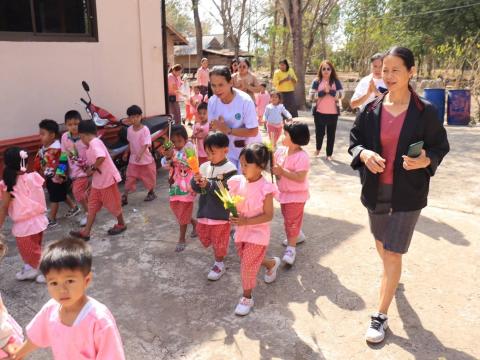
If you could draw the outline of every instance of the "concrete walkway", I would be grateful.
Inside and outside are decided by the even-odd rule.
[[[374,347],[366,345],[363,338],[369,319],[376,306],[381,268],[368,227],[367,215],[359,200],[360,188],[358,175],[349,168],[350,157],[346,152],[351,121],[339,121],[333,162],[325,162],[324,157],[312,159],[311,198],[306,208],[304,229],[308,239],[298,250],[297,263],[291,268],[282,268],[275,284],[267,285],[260,279],[255,295],[255,310],[246,318],[235,317],[233,310],[241,294],[238,257],[232,247],[226,262],[229,270],[219,282],[210,282],[205,278],[213,260],[211,249],[205,250],[196,239],[190,241],[184,254],[174,254],[177,237],[177,225],[168,207],[166,174],[160,172],[158,190],[159,198],[151,203],[143,203],[144,192],[132,196],[125,212],[129,230],[117,238],[107,236],[106,231],[114,221],[105,212],[99,217],[91,242],[95,256],[94,280],[90,294],[110,307],[119,325],[128,359],[248,359],[475,359],[480,357],[477,337],[480,332],[480,278],[478,270],[480,255],[480,180],[480,128],[447,128],[452,150],[432,180],[429,206],[422,213],[409,253],[404,259],[403,277],[390,312],[390,329],[385,343]],[[9,236],[10,252],[0,265],[2,296],[10,312],[22,325],[26,324],[49,298],[45,286],[18,282],[13,277],[21,264],[13,239]],[[276,208],[269,253],[280,256],[282,252],[283,226],[280,211]],[[45,234],[47,240],[57,239],[67,233],[73,223],[63,218],[60,227]],[[49,352],[38,352],[31,359],[50,359]],[[313,151],[313,136],[308,151]]]

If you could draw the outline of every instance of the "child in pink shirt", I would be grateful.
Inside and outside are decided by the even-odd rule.
[[[239,195],[242,199],[237,206],[239,217],[231,217],[231,223],[236,225],[235,243],[241,262],[241,272],[243,295],[235,310],[235,314],[243,316],[248,314],[254,305],[252,293],[256,285],[256,277],[262,265],[267,269],[264,278],[265,283],[272,283],[276,278],[281,261],[278,257],[266,258],[266,253],[270,238],[270,222],[273,217],[273,198],[277,191],[275,185],[269,182],[263,177],[262,172],[266,170],[270,162],[271,154],[266,145],[255,143],[247,146],[240,152],[240,162],[243,175],[233,176],[227,183],[231,196]]]
[[[14,354],[19,345],[21,345],[24,341],[22,329],[14,319],[9,314],[6,308],[3,303],[1,296],[0,297],[0,359],[4,359]],[[3,258],[7,250],[7,246],[5,245],[3,235],[0,234],[0,259]]]
[[[264,119],[263,119],[266,107],[270,102],[270,95],[267,90],[266,91],[267,86],[265,83],[261,83],[263,84],[260,84],[261,89],[260,93],[256,93],[256,107],[259,125],[264,123]]]
[[[69,177],[72,182],[72,192],[76,201],[81,205],[84,211],[85,215],[81,218],[79,222],[81,226],[85,226],[87,221],[88,206],[87,208],[89,185],[89,180],[87,175],[84,170],[86,162],[86,153],[87,147],[80,139],[78,132],[78,126],[82,119],[78,111],[74,110],[70,110],[65,115],[65,124],[68,130],[61,136],[61,145],[62,155],[65,155],[68,159],[68,173]]]
[[[17,147],[11,147],[6,150],[4,156],[4,164],[3,181],[0,182],[0,197],[2,200],[2,205],[0,209],[0,229],[2,228],[6,217],[8,213],[13,222],[12,233],[16,240],[17,246],[21,257],[24,262],[24,266],[22,270],[16,274],[17,280],[35,280],[38,282],[44,282],[44,278],[40,273],[38,269],[41,253],[41,248],[44,230],[48,227],[48,219],[46,216],[46,203],[43,188],[44,180],[37,172],[29,173],[26,172],[26,165],[28,156],[26,152]]]
[[[108,230],[108,235],[117,235],[125,231],[127,227],[124,221],[121,204],[121,198],[117,183],[121,181],[121,177],[105,145],[96,135],[96,126],[93,120],[84,120],[79,125],[79,132],[81,140],[88,147],[86,152],[87,162],[86,172],[88,176],[92,176],[92,182],[91,189],[88,201],[88,217],[86,226],[81,231],[71,231],[69,235],[88,241],[90,238],[90,233],[98,211],[104,206],[110,213],[116,217],[118,223]]]
[[[305,202],[308,200],[309,196],[307,175],[310,168],[309,155],[301,148],[309,143],[310,137],[308,125],[295,121],[284,126],[284,133],[283,146],[278,148],[274,156],[274,166],[272,170],[273,174],[277,176],[277,183],[279,191],[278,201],[280,202],[282,214],[284,217],[284,224],[287,240],[285,244],[287,247],[282,260],[293,266],[296,255],[296,248],[297,242],[303,242],[305,237],[301,235]]]
[[[201,103],[197,110],[197,118],[195,124],[193,128],[193,132],[192,139],[196,142],[197,154],[199,158],[199,164],[201,165],[207,161],[207,154],[204,148],[204,140],[207,136],[209,132],[208,113],[208,105],[205,103]]]
[[[205,96],[200,93],[200,88],[198,85],[194,85],[196,86],[193,86],[193,90],[194,94],[190,97],[189,102],[191,106],[191,110],[194,118],[197,123],[198,120],[198,106],[204,102],[204,97]]]
[[[171,129],[171,140],[174,148],[164,150],[165,157],[162,160],[162,166],[169,169],[169,185],[170,207],[176,218],[179,224],[180,231],[179,238],[175,251],[182,252],[186,246],[186,233],[188,224],[192,224],[193,228],[191,235],[192,239],[197,236],[196,229],[196,220],[192,218],[193,207],[193,203],[195,199],[195,193],[192,189],[190,184],[194,174],[188,165],[185,149],[189,148],[195,150],[194,145],[188,141],[188,134],[184,126],[180,125],[174,125]]]
[[[157,198],[155,192],[157,169],[153,156],[150,149],[152,145],[150,130],[142,124],[142,111],[140,107],[136,105],[132,105],[127,110],[128,120],[132,125],[128,128],[127,135],[127,139],[129,143],[129,160],[126,173],[125,190],[122,200],[122,206],[128,204],[128,193],[136,191],[136,180],[142,181],[148,193],[143,201],[152,201]],[[127,161],[128,151],[124,155],[124,160]]]
[[[42,256],[40,268],[47,280],[47,288],[52,299],[47,302],[28,325],[26,331],[28,340],[15,352],[14,359],[22,359],[38,348],[51,348],[54,360],[121,360],[125,359],[121,338],[114,318],[109,310],[105,305],[86,295],[86,291],[92,280],[92,255],[90,247],[83,241],[69,238],[49,243]]]

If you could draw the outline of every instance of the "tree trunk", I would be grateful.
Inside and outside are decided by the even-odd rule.
[[[275,0],[274,9],[274,30],[272,35],[270,57],[270,78],[272,78],[275,70],[276,61],[276,38],[278,23],[278,0]]]
[[[327,25],[325,21],[322,18],[320,25],[321,42],[322,60],[328,59],[327,58],[327,52],[326,41],[325,26]]]
[[[199,0],[192,0],[192,5],[194,16],[195,27],[196,35],[197,60],[197,66],[200,66],[201,60],[203,57],[203,38],[202,27],[199,15],[198,8]]]
[[[283,36],[282,51],[284,55],[284,58],[287,58],[288,49],[290,40],[290,33],[285,31],[284,30]],[[287,18],[284,14],[283,23],[283,29],[288,28],[288,23]]]

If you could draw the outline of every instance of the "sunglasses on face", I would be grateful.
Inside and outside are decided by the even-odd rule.
[[[322,68],[322,71],[331,71],[331,68]]]

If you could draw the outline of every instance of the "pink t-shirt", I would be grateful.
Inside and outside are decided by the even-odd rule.
[[[258,93],[254,96],[256,96],[256,105],[257,115],[263,117],[265,110],[266,106],[270,103],[270,95],[266,90],[265,93]]]
[[[60,304],[52,299],[46,303],[29,324],[26,329],[28,339],[37,346],[43,348],[51,347],[54,359],[59,360],[121,360],[125,359],[121,338],[114,318],[107,307],[93,298],[89,298],[89,300],[80,313],[72,326],[67,326],[62,323],[59,316]]]
[[[198,85],[203,86],[208,86],[209,78],[209,69],[207,68],[200,67],[197,71],[196,76]]]
[[[206,123],[202,125],[201,123],[195,123],[193,129],[193,133],[196,137],[197,153],[199,157],[207,157],[206,150],[205,152],[204,145],[204,140],[207,135],[208,135],[210,125],[207,121]]]
[[[394,165],[400,133],[403,126],[406,115],[406,111],[394,116],[384,108],[382,108],[381,115],[381,127],[380,139],[382,148],[381,155],[386,161],[384,171],[380,174],[379,181],[383,184],[393,184],[394,169]]]
[[[42,232],[47,228],[48,220],[45,214],[47,210],[43,187],[44,179],[36,172],[22,174],[18,176],[16,184],[13,188],[12,199],[9,206],[8,213],[13,222],[12,231],[12,235],[16,237],[23,237],[33,235]],[[3,181],[0,181],[0,199],[7,188]]]
[[[95,138],[90,141],[86,154],[87,156],[87,165],[94,165],[97,159],[101,157],[105,158],[105,159],[99,168],[100,172],[96,170],[93,175],[92,182],[92,187],[98,189],[102,189],[107,188],[112,185],[121,181],[121,176],[114,164],[112,159],[106,147],[102,141],[98,138]]]
[[[204,98],[202,94],[198,93],[200,94],[193,94],[190,99],[191,101],[191,110],[192,114],[196,114],[198,105],[203,102]],[[195,104],[196,102],[196,105],[192,105]]]
[[[129,143],[130,149],[130,154],[129,163],[137,165],[150,165],[154,160],[150,148],[152,144],[150,131],[146,126],[142,126],[141,130],[135,131],[132,125],[127,129],[127,139]],[[145,145],[149,146],[144,152],[140,160],[141,161],[136,161],[136,157],[142,150]]]
[[[65,132],[61,138],[61,146],[62,152],[66,153],[68,157],[69,175],[71,179],[75,179],[87,176],[83,168],[86,163],[86,154],[87,146],[78,138],[73,138],[69,132]]]
[[[237,205],[237,209],[240,215],[247,217],[253,217],[263,214],[264,200],[268,194],[276,195],[278,191],[275,185],[267,181],[263,176],[257,182],[248,182],[243,175],[235,175],[227,181],[229,192],[233,195],[239,195],[244,199]],[[270,222],[260,224],[241,226],[237,226],[235,237],[235,243],[246,242],[259,245],[268,246],[270,238]]]
[[[297,182],[282,176],[278,179],[277,184],[279,191],[278,200],[281,204],[290,203],[305,203],[309,198],[309,186],[307,176],[303,182]],[[310,167],[310,162],[308,154],[303,150],[297,152],[291,155],[288,155],[288,148],[283,146],[278,148],[274,155],[275,163],[290,171],[296,172],[305,171],[309,171]]]
[[[316,107],[317,112],[321,113],[322,114],[338,114],[337,105],[337,101],[335,97],[327,93],[326,95],[317,99],[317,109]],[[321,91],[325,89],[325,85],[328,83],[324,80],[323,79],[319,85],[319,86],[317,91]],[[330,87],[331,90],[336,90],[336,87],[334,82]]]

